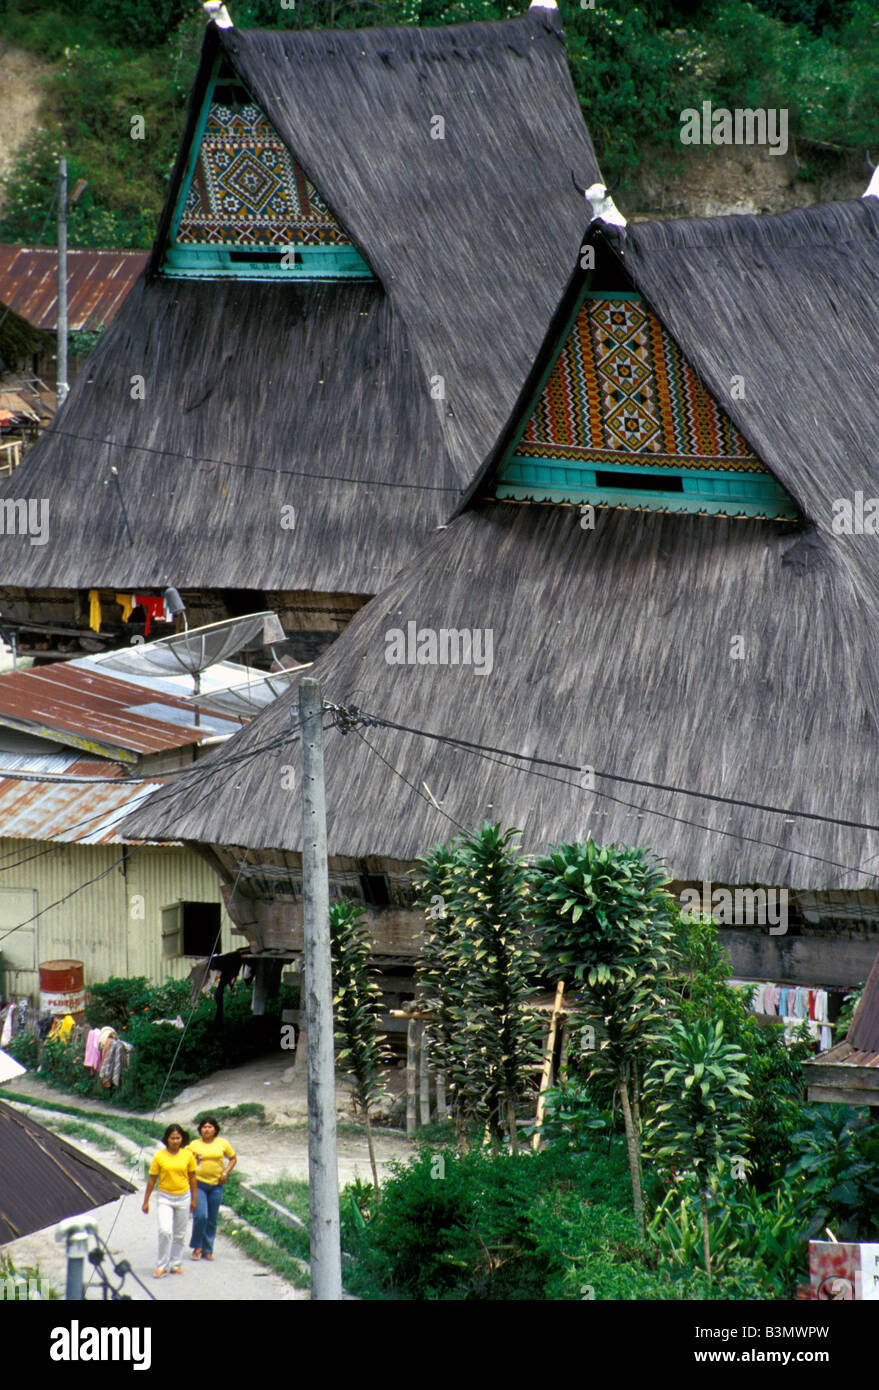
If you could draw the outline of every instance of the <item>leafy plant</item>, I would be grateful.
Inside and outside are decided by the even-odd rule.
[[[704,1261],[707,1277],[711,1278],[711,1253],[708,1214],[708,1181],[724,1160],[741,1153],[746,1135],[739,1113],[741,1103],[750,1101],[747,1076],[739,1069],[744,1056],[740,1049],[724,1040],[722,1020],[713,1025],[675,1023],[669,1031],[670,1054],[652,1064],[649,1079],[651,1091],[662,1093],[650,1129],[650,1147],[656,1158],[680,1170],[692,1170],[700,1187]]]
[[[689,1183],[675,1184],[653,1213],[648,1230],[662,1252],[684,1267],[704,1257],[704,1215],[707,1211],[711,1249],[714,1253],[711,1265],[711,1278],[734,1277],[743,1263],[760,1270],[765,1289],[780,1297],[791,1294],[807,1245],[803,1235],[799,1201],[786,1185],[780,1184],[767,1196],[730,1177],[728,1167],[726,1173],[719,1169],[709,1179],[706,1193]]]
[[[381,1091],[382,1083],[381,1070],[391,1059],[392,1054],[380,1034],[379,1024],[382,1011],[382,991],[370,973],[371,941],[364,923],[365,911],[360,905],[349,901],[340,901],[329,907],[334,999],[333,1003],[336,1040],[336,1064],[353,1078],[356,1103],[363,1115],[377,1201],[379,1197],[379,1180],[369,1112]]]
[[[802,1127],[793,1135],[794,1159],[786,1168],[785,1179],[799,1195],[802,1218],[810,1239],[829,1225],[839,1240],[876,1240],[879,1236],[879,1126],[870,1124],[867,1113],[844,1106],[820,1106],[802,1108]]]
[[[582,990],[581,1016],[602,1035],[601,1046],[594,1056],[594,1071],[609,1071],[614,1077],[624,1118],[636,1222],[643,1238],[644,1220],[640,1148],[640,1108],[641,1078],[646,1060],[659,1038],[660,980],[666,970],[671,942],[670,910],[673,902],[665,890],[667,878],[639,849],[601,846],[590,840],[582,844],[564,844],[535,864],[532,882],[536,920],[541,932],[541,952],[554,978],[573,980]]]
[[[538,1021],[527,1008],[536,961],[527,909],[528,874],[524,862],[511,847],[517,831],[486,823],[480,830],[461,837],[427,861],[421,902],[440,895],[445,916],[436,920],[428,934],[424,963],[419,972],[419,992],[437,1016],[438,1054],[448,1068],[456,1117],[485,1125],[496,1140],[506,1128],[514,1152],[517,1147],[516,1105],[531,1084],[531,1068],[538,1058],[537,1035]]]

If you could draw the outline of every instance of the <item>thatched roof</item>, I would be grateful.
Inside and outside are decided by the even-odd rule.
[[[663,854],[674,878],[826,889],[875,887],[879,868],[879,832],[796,817],[795,812],[879,825],[875,771],[879,720],[879,609],[865,601],[875,574],[877,537],[833,535],[831,501],[859,489],[879,497],[875,442],[879,339],[874,310],[879,286],[879,211],[869,200],[799,213],[630,228],[625,264],[637,285],[760,456],[818,528],[806,534],[791,524],[630,511],[599,511],[594,532],[581,530],[575,508],[473,502],[354,622],[313,668],[329,701],[354,703],[391,720],[524,755],[788,810],[788,814],[723,804],[596,777],[598,796],[550,778],[579,782],[579,773],[538,765],[530,773],[411,734],[369,728],[364,736],[415,789],[409,787],[354,735],[327,734],[327,792],[330,853],[411,859],[456,829],[429,801],[423,783],[453,819],[468,825],[488,817],[521,827],[529,851],[589,832],[603,841],[649,844]],[[280,768],[297,757],[293,746],[232,765],[226,760],[287,730],[295,694],[283,697],[172,793],[161,792],[126,824],[131,833],[289,850],[299,847],[299,827]],[[487,628],[493,631],[493,669],[484,677],[468,666],[388,665],[385,633],[412,620],[421,628]],[[729,400],[728,378],[745,375],[745,401]],[[745,639],[742,660],[731,656],[735,636]],[[497,450],[482,476],[489,493]]]
[[[351,284],[211,282],[142,277],[89,361],[58,419],[0,494],[49,498],[52,544],[33,548],[27,538],[6,536],[0,551],[0,583],[46,587],[151,586],[318,590],[369,594],[379,591],[448,515],[507,417],[539,347],[582,231],[583,203],[570,184],[572,167],[588,182],[599,174],[569,75],[561,35],[549,11],[540,9],[501,23],[359,31],[248,32],[210,28],[151,266],[159,265],[205,83],[220,47],[374,271],[378,280]],[[135,542],[128,545],[116,485],[103,486],[115,464]],[[264,471],[189,460],[180,454],[257,466]],[[281,507],[296,506],[295,530],[280,526]],[[131,399],[131,377],[144,376],[146,399]],[[433,115],[445,118],[445,139],[430,138]],[[445,400],[431,399],[430,381],[445,378]],[[108,449],[69,435],[141,447]],[[334,479],[405,483],[407,487],[373,486]]]

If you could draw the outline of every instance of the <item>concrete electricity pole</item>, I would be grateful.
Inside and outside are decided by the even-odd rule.
[[[335,1077],[324,772],[323,707],[319,682],[305,677],[299,685],[300,734],[302,742],[303,804],[303,829],[302,840],[305,966],[304,976],[308,1118],[308,1139],[312,1297],[316,1300],[342,1300],[342,1289],[336,1129]]]
[[[56,404],[59,409],[68,395],[68,325],[67,302],[67,160],[64,156],[59,161],[58,182],[58,274],[57,301]]]

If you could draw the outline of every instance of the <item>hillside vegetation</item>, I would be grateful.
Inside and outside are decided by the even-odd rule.
[[[864,151],[879,155],[879,11],[874,0],[598,0],[560,0],[571,71],[606,178],[621,181],[617,198],[629,213],[676,213],[787,206],[829,196],[853,196],[865,186]],[[51,208],[58,155],[67,154],[71,181],[85,177],[89,186],[69,219],[71,245],[146,247],[150,245],[175,156],[205,24],[204,12],[194,0],[0,0],[0,40],[51,64],[43,78],[41,127],[22,145],[4,179],[0,241],[53,241]],[[481,0],[344,0],[297,0],[295,8],[282,8],[279,0],[229,0],[233,20],[242,27],[308,27],[313,25],[438,24],[507,17],[524,9]],[[730,177],[730,150],[686,148],[680,144],[680,113],[706,100],[716,107],[785,108],[789,113],[790,149],[784,159],[762,159],[763,152],[736,150]],[[742,198],[739,184],[761,165],[770,173]],[[728,169],[719,192],[711,186],[712,171]],[[145,139],[131,138],[142,117]]]

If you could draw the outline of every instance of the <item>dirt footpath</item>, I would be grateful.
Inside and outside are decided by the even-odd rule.
[[[265,1108],[265,1125],[248,1118],[223,1122],[223,1132],[238,1152],[238,1171],[244,1180],[257,1185],[286,1177],[307,1180],[307,1108],[305,1074],[292,1068],[289,1057],[273,1055],[218,1073],[189,1088],[154,1115],[159,1122],[177,1122],[191,1130],[197,1112],[257,1102]],[[218,1233],[213,1263],[184,1261],[184,1275],[152,1279],[156,1255],[155,1198],[148,1217],[141,1212],[145,1180],[122,1159],[84,1140],[62,1137],[137,1185],[138,1191],[92,1213],[100,1232],[117,1259],[126,1258],[150,1292],[158,1301],[223,1300],[296,1300],[310,1297],[248,1257],[228,1238]],[[353,1131],[349,1086],[340,1078],[337,1088],[339,1187],[358,1177],[372,1181],[364,1134]],[[66,1265],[64,1253],[50,1228],[3,1247],[17,1266],[39,1265],[50,1283],[63,1292]],[[29,1073],[9,1085],[9,1091],[110,1115],[117,1109],[104,1101],[92,1101],[51,1088]],[[398,1131],[374,1130],[378,1162],[386,1173],[392,1159],[406,1160],[414,1144]],[[129,1277],[124,1290],[137,1300],[149,1297]],[[398,1091],[403,1078],[391,1073],[390,1088]],[[90,1297],[99,1297],[95,1280]],[[40,1109],[29,1112],[39,1123]],[[142,1152],[145,1160],[151,1155],[149,1147]]]

